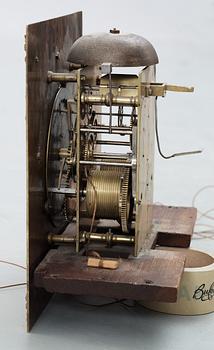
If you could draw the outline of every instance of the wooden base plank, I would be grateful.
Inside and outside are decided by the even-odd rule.
[[[36,287],[42,288],[51,293],[61,293],[81,295],[92,295],[110,297],[121,299],[127,299],[157,301],[175,302],[177,298],[177,292],[184,267],[185,257],[178,253],[165,251],[151,250],[138,258],[121,259],[118,269],[115,270],[99,269],[87,266],[87,256],[72,255],[70,247],[61,247],[59,248],[50,250],[46,256],[36,269],[34,275],[34,283]]]
[[[157,245],[166,246],[178,247],[185,248],[189,247],[194,228],[195,223],[197,214],[197,209],[192,207],[181,207],[158,205],[153,205],[153,223],[158,234],[157,237]]]

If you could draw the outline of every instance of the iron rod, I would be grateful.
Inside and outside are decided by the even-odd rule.
[[[128,155],[119,153],[115,153],[99,152],[95,152],[93,155],[94,158],[100,158],[107,159],[105,158],[112,159],[122,159],[127,160],[128,158],[129,160]]]
[[[81,128],[80,131],[83,132],[100,133],[104,133],[109,134],[109,131],[107,127],[107,129],[99,128],[100,129],[94,128]],[[119,129],[119,130],[115,128],[112,128],[112,134],[131,135],[132,133],[132,131],[130,130],[125,130]]]
[[[112,162],[92,161],[86,161],[82,160],[81,159],[80,164],[85,165],[92,165],[107,166],[124,167],[132,167],[132,163],[128,163],[128,162],[126,163]]]
[[[111,145],[122,146],[126,146],[130,147],[130,142],[123,141],[119,141],[103,140],[96,140],[96,144],[103,145]]]

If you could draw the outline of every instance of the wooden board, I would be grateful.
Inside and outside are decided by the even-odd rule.
[[[151,250],[138,258],[121,259],[118,269],[114,270],[100,269],[87,266],[87,256],[73,255],[70,247],[59,247],[58,249],[50,250],[44,259],[36,269],[34,275],[34,282],[36,287],[43,288],[50,293],[54,293],[52,292],[82,295],[93,295],[117,298],[120,299],[128,299],[158,301],[175,302],[177,298],[177,292],[184,267],[185,257],[178,253],[172,252]]]
[[[188,207],[178,207],[158,205],[153,205],[153,223],[157,232],[157,245],[166,246],[182,247],[184,248],[189,247],[191,240],[197,215],[197,211],[196,208]]]
[[[43,290],[34,287],[32,282],[34,269],[42,259],[47,252],[49,248],[47,241],[47,235],[53,228],[45,211],[45,158],[48,126],[51,112],[52,104],[58,87],[58,83],[47,84],[47,73],[49,69],[56,72],[64,72],[68,71],[67,57],[72,44],[82,33],[82,13],[78,12],[71,15],[29,25],[26,34],[26,84],[27,82],[26,97],[27,141],[27,177],[28,181],[27,196],[27,220],[28,242],[28,270],[27,315],[28,331],[29,331],[47,303],[51,295]]]

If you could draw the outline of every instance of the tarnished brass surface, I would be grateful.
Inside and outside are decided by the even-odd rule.
[[[123,232],[128,232],[128,221],[130,210],[130,201],[131,201],[129,189],[129,169],[119,168],[120,167],[111,169],[109,168],[94,171],[89,178],[87,183],[86,192],[86,206],[89,216],[93,216],[94,209],[96,206],[96,218],[105,218],[116,219],[121,222],[121,228]]]
[[[113,106],[114,105],[131,106],[138,106],[139,104],[139,100],[137,96],[127,97],[129,96],[122,96],[118,95],[116,96],[112,96],[112,98],[110,98],[109,94],[99,95],[87,95],[84,93],[82,93],[81,97],[81,101],[82,103],[104,105],[109,106],[111,102]]]
[[[50,82],[76,82],[77,80],[76,76],[75,74],[67,73],[58,73],[50,71],[49,70],[47,76],[47,80],[50,84]]]
[[[176,92],[194,92],[194,87],[190,87],[174,85],[162,83],[155,83],[149,82],[151,83],[143,82],[142,81],[141,88],[141,95],[146,97],[151,96],[160,96],[164,97],[167,91]]]
[[[121,95],[125,97],[130,97],[134,96],[134,97],[138,96],[138,76],[133,74],[111,74],[112,88],[112,93],[114,96]],[[102,76],[100,80],[100,95],[104,95],[109,93],[109,74]]]
[[[80,232],[80,243],[87,243],[88,241],[95,242],[102,242],[110,245],[119,243],[124,244],[134,244],[135,238],[134,236],[122,235],[118,235],[110,233],[111,232],[105,233],[91,233],[84,231],[85,232]],[[76,242],[76,237],[74,236],[67,236],[63,235],[49,234],[48,236],[48,240],[49,244],[75,244]]]
[[[121,227],[122,231],[127,233],[128,231],[128,223],[131,205],[131,198],[129,188],[129,169],[125,169],[124,173],[123,174],[123,179],[121,191],[120,206],[120,215]]]
[[[59,121],[66,119],[69,138],[67,145],[62,144],[60,136],[56,133],[60,146],[57,155],[62,165],[58,178],[58,191],[52,190],[51,195],[56,194],[62,198],[65,194],[64,216],[68,222],[76,221],[76,253],[80,248],[79,244],[83,238],[81,233],[85,228],[82,222],[86,216],[91,222],[89,234],[95,231],[95,218],[117,220],[120,225],[120,233],[128,233],[130,229],[130,222],[134,219],[135,235],[135,255],[139,254],[152,229],[151,210],[153,187],[153,172],[155,117],[155,105],[156,97],[160,96],[164,97],[167,91],[182,92],[192,92],[194,88],[155,82],[155,68],[154,64],[158,62],[156,53],[150,43],[136,35],[122,35],[113,30],[111,34],[101,34],[81,37],[73,44],[68,58],[75,69],[79,67],[78,71],[70,73],[48,72],[48,80],[60,83],[65,90],[71,85],[76,86],[75,93],[67,97],[67,102],[62,109],[62,115]],[[147,64],[139,75],[129,74],[112,74],[112,66],[135,66]],[[124,153],[120,151],[111,152],[98,149],[99,145],[128,146]],[[72,201],[72,216],[68,214],[69,201]],[[66,193],[64,187],[72,189],[75,194],[75,200],[71,191]],[[110,135],[109,139],[103,140],[102,136]],[[64,175],[66,182],[61,181]],[[133,211],[136,216],[131,218]],[[101,110],[103,106],[107,111]],[[58,124],[54,123],[56,130]],[[50,187],[55,188],[56,184]]]
[[[115,161],[113,163],[111,158],[110,160],[106,161],[100,160],[102,161],[80,161],[80,164],[83,165],[105,166],[107,167],[112,166],[119,167],[123,167],[123,168],[125,167],[130,168],[132,167],[132,163],[130,162],[122,162],[124,163],[117,161],[119,162]]]
[[[119,209],[121,186],[121,176],[122,168],[121,171],[111,170],[97,170],[91,175],[87,184],[86,193],[86,205],[88,213],[91,216],[93,213],[95,202],[95,199],[97,203],[96,216],[98,219],[99,217],[117,219],[119,218]]]

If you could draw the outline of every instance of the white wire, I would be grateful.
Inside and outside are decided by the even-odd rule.
[[[192,205],[193,207],[197,207],[197,209],[199,216],[197,219],[196,226],[203,226],[208,228],[210,229],[204,230],[195,231],[194,234],[193,238],[197,239],[199,236],[199,238],[210,239],[214,239],[214,225],[201,223],[200,220],[204,219],[204,218],[209,220],[214,221],[214,216],[208,215],[210,213],[214,211],[214,208],[209,209],[204,212],[201,211],[196,204],[196,200],[202,192],[208,189],[214,189],[214,185],[207,185],[202,187],[194,194],[192,201]]]
[[[11,265],[11,266],[20,268],[26,270],[26,266],[25,268],[24,266],[10,261],[4,260],[0,260],[0,263]],[[4,285],[0,286],[0,289],[5,289],[13,287],[21,286],[26,285],[26,282],[22,282],[20,283],[15,283],[7,285]]]

